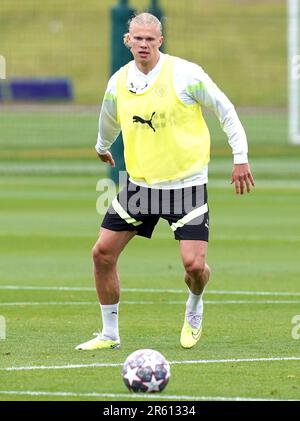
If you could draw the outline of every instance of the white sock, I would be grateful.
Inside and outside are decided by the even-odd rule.
[[[198,314],[202,314],[203,308],[203,302],[202,297],[203,293],[199,295],[197,295],[193,293],[189,290],[189,295],[188,299],[186,303],[186,313],[192,312],[193,313]]]
[[[119,336],[118,317],[118,311],[119,303],[111,305],[100,305],[101,310],[102,314],[102,321],[103,327],[101,335],[102,335],[103,339],[109,339],[113,340],[118,341],[120,340]]]
[[[203,302],[202,297],[203,293],[198,295],[197,295],[193,293],[189,290],[189,296],[186,305],[186,318],[190,325],[194,328],[198,329],[200,326],[202,322],[203,308]]]

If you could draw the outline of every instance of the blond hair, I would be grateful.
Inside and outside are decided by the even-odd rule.
[[[161,36],[162,34],[162,25],[158,18],[150,13],[144,12],[134,16],[130,19],[128,23],[129,29],[130,32],[132,25],[136,24],[143,25],[155,25],[157,26]],[[130,49],[131,48],[130,43],[130,36],[129,32],[125,33],[123,37],[123,41],[125,46]]]

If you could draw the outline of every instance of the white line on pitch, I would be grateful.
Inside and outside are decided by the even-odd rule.
[[[0,395],[40,396],[67,397],[75,397],[98,398],[115,398],[138,399],[163,400],[167,399],[174,400],[183,400],[200,401],[204,400],[225,401],[280,401],[284,399],[241,397],[208,396],[199,396],[177,395],[155,394],[149,394],[145,393],[141,394],[127,393],[106,393],[88,392],[84,393],[76,392],[61,392],[39,391],[12,391],[14,390],[6,391],[0,391]],[[286,399],[289,401],[295,401],[292,399]]]
[[[11,395],[44,396],[67,397],[107,398],[118,398],[141,399],[159,400],[164,399],[176,400],[207,401],[211,400],[216,401],[280,401],[284,399],[240,397],[209,396],[199,396],[177,395],[170,395],[162,394],[158,395],[143,393],[145,394],[136,394],[132,393],[128,394],[122,393],[117,394],[109,393],[105,393],[89,392],[85,393],[69,392],[59,392],[37,391],[0,391],[0,395]],[[283,400],[294,401],[293,399],[285,399]]]
[[[32,306],[63,305],[98,305],[98,301],[65,301],[67,302],[61,301],[51,301],[49,302],[0,302],[0,307],[7,306]],[[156,302],[148,301],[122,301],[122,304],[139,305],[152,305],[157,304]],[[172,304],[174,304],[173,301]]]
[[[300,356],[298,357],[277,357],[255,358],[246,358],[220,359],[204,360],[168,361],[172,365],[197,364],[237,363],[252,362],[258,362],[291,361],[300,361]],[[64,365],[44,366],[46,365],[38,366],[20,366],[6,367],[0,368],[0,371],[17,371],[40,370],[46,370],[69,369],[94,368],[95,367],[116,367],[123,366],[123,363],[92,363],[90,364],[72,364]]]
[[[205,305],[206,304],[212,305],[225,304],[275,304],[300,304],[300,300],[247,300],[204,300]],[[184,301],[169,301],[162,303],[171,304],[183,304],[186,302]]]
[[[11,285],[0,285],[0,290],[28,290],[47,291],[51,290],[56,291],[95,291],[95,288],[91,287],[80,287],[58,286],[33,286]],[[230,295],[255,295],[280,296],[300,296],[300,292],[294,292],[260,291],[254,291],[232,290],[206,290],[205,295],[211,294]],[[137,292],[160,293],[174,293],[179,294],[188,292],[184,289],[165,289],[155,288],[151,289],[147,288],[122,288],[122,292]]]
[[[55,301],[52,301],[48,302],[0,302],[0,307],[9,306],[34,306],[53,305],[96,305],[97,303],[96,301],[86,302],[87,301],[77,302],[78,301],[72,302],[68,302],[58,301],[60,302]]]
[[[300,304],[300,300],[257,300],[259,301],[251,300],[206,300],[205,303],[207,305],[233,305],[256,304],[295,304]],[[97,301],[64,301],[36,302],[29,302],[23,301],[21,302],[0,302],[0,307],[17,306],[41,306],[62,305],[60,306],[70,305],[74,306],[79,305],[98,305]],[[122,300],[120,305],[157,305],[157,302],[153,301],[130,301]],[[160,304],[173,305],[181,305],[186,303],[186,301],[165,301]]]

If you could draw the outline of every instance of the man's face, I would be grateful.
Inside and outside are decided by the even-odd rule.
[[[163,42],[163,38],[160,33],[158,26],[154,24],[146,25],[141,25],[134,23],[130,29],[130,41],[131,51],[135,60],[137,64],[141,64],[144,68],[145,67],[153,68],[157,62],[159,57],[159,48]]]

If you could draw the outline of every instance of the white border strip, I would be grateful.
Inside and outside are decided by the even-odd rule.
[[[295,399],[282,399],[241,397],[208,396],[199,396],[177,395],[156,394],[142,393],[138,394],[132,393],[120,393],[116,394],[112,393],[106,393],[88,392],[84,393],[70,392],[61,392],[39,391],[18,391],[8,390],[4,391],[0,390],[0,395],[9,395],[32,396],[42,396],[65,397],[75,397],[98,398],[113,398],[138,399],[163,400],[168,399],[176,401],[180,400],[199,401],[210,401],[208,400],[217,401],[298,401]]]
[[[236,363],[255,362],[294,361],[300,361],[300,356],[298,357],[277,357],[255,358],[224,359],[201,360],[169,361],[170,365],[211,364]],[[89,368],[102,367],[119,367],[123,366],[123,363],[93,363],[89,364],[70,364],[66,365],[44,366],[22,366],[4,367],[0,368],[0,371],[18,371],[41,370],[73,369]]]
[[[95,288],[91,287],[84,287],[54,286],[33,286],[11,285],[0,285],[0,290],[25,290],[48,291],[52,290],[55,291],[95,291]],[[250,295],[259,296],[259,295],[266,296],[300,296],[300,292],[288,292],[266,291],[254,291],[232,290],[206,290],[205,295],[211,294],[222,295]],[[136,292],[159,293],[174,293],[178,294],[185,293],[188,291],[185,289],[162,289],[156,288],[152,289],[146,288],[122,288],[122,292]]]

